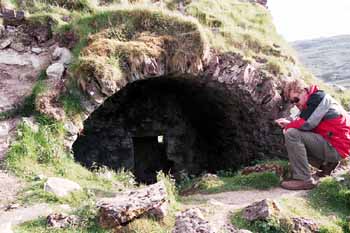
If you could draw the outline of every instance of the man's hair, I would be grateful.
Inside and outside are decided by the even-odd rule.
[[[283,92],[284,97],[287,99],[289,98],[291,91],[295,92],[300,93],[307,87],[306,83],[303,80],[299,79],[295,79],[288,81],[285,86]]]

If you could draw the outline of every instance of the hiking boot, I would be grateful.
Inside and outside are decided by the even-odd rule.
[[[323,164],[320,166],[320,170],[322,171],[316,172],[316,176],[321,177],[329,176],[332,172],[337,166],[340,163],[338,162],[334,163],[329,163]]]
[[[317,186],[316,185],[315,181],[312,179],[306,181],[302,180],[297,180],[293,179],[295,180],[290,180],[284,181],[281,183],[281,187],[285,189],[292,190],[307,190],[312,189]]]

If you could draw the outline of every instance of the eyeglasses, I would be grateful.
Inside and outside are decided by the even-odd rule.
[[[290,102],[292,104],[296,104],[301,100],[297,97],[295,97],[291,99]]]

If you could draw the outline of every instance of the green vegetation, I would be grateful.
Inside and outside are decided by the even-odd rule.
[[[5,161],[8,168],[18,176],[29,182],[28,190],[25,189],[21,195],[24,202],[36,202],[39,200],[51,202],[70,203],[79,203],[79,198],[82,201],[89,197],[91,191],[98,193],[98,191],[106,193],[123,189],[134,184],[131,173],[123,171],[116,173],[107,169],[98,169],[94,172],[89,171],[73,161],[70,155],[65,152],[63,141],[64,131],[62,123],[54,121],[45,117],[37,116],[38,129],[34,129],[25,123],[23,123],[19,126],[17,140],[12,144]],[[76,182],[80,184],[84,190],[84,195],[71,197],[72,200],[60,200],[44,193],[42,189],[43,185],[43,181],[36,181],[38,176],[48,177],[53,176],[63,177]],[[110,173],[110,179],[104,178],[104,173]]]
[[[65,112],[69,117],[73,117],[83,112],[82,99],[83,98],[82,94],[80,90],[75,83],[71,80],[66,91],[59,97],[59,101],[62,105]]]
[[[252,166],[256,165],[264,167],[266,164],[266,167],[271,167],[275,166],[281,168],[281,174],[277,174],[274,172],[269,172],[269,171],[257,173],[258,172],[251,173],[247,175],[242,174],[241,170],[237,171],[231,170],[221,170],[217,172],[217,175],[205,175],[200,177],[190,176],[184,172],[180,176],[178,186],[180,193],[184,194],[195,193],[197,192],[202,193],[215,193],[227,191],[244,190],[253,189],[257,189],[264,190],[279,186],[281,177],[288,177],[289,168],[288,161],[284,160],[274,159],[268,160],[256,160],[251,162]]]
[[[220,182],[204,182],[200,184],[200,190],[203,192],[213,193],[218,192],[229,191],[249,189],[268,189],[279,186],[280,178],[276,174],[269,172],[263,173],[252,173],[248,175],[239,175],[231,177],[220,177]]]
[[[280,216],[273,216],[269,219],[265,221],[260,221],[248,222],[242,218],[241,212],[238,212],[233,215],[231,220],[233,224],[240,228],[248,229],[254,232],[264,232],[268,233],[279,232],[289,232],[288,230],[290,226],[289,219],[293,217],[302,217],[314,220],[320,227],[320,232],[345,233],[350,232],[350,228],[347,217],[350,213],[349,203],[350,179],[349,175],[345,175],[344,180],[340,182],[330,177],[323,179],[318,187],[317,187],[310,192],[307,198],[295,197],[284,198],[277,200],[277,203],[280,208],[281,212]]]
[[[282,221],[276,216],[274,216],[266,220],[267,221],[262,220],[258,220],[251,222],[249,222],[242,218],[242,212],[238,212],[232,216],[231,221],[234,225],[241,229],[247,229],[255,233],[289,233],[290,231],[290,227],[289,223],[287,219],[282,220]]]
[[[255,189],[259,189],[263,190],[268,189],[279,186],[280,181],[280,177],[274,173],[270,172],[265,172],[263,173],[252,173],[247,175],[235,174],[237,175],[222,177],[224,176],[205,177],[201,177],[187,180],[182,182],[179,187],[181,191],[179,192],[184,194],[200,192],[198,193],[216,193],[220,192],[242,190]]]
[[[15,228],[15,233],[21,233],[34,232],[47,233],[51,232],[58,233],[98,233],[111,232],[111,230],[105,230],[98,226],[97,211],[95,204],[95,199],[90,196],[89,199],[84,199],[84,204],[83,202],[72,214],[82,217],[82,221],[80,225],[64,229],[54,229],[46,227],[46,220],[42,218],[37,220],[25,223]],[[167,176],[162,173],[158,173],[158,181],[162,181],[165,183],[167,190],[169,203],[170,203],[168,215],[164,218],[162,222],[157,221],[157,220],[147,216],[140,217],[121,229],[120,232],[135,232],[139,233],[148,232],[157,232],[163,233],[170,232],[174,224],[175,218],[175,213],[180,210],[181,207],[177,201],[177,194],[174,181],[171,177]]]
[[[329,177],[324,179],[310,194],[310,198],[311,202],[314,206],[322,209],[322,211],[328,211],[337,212],[338,215],[343,216],[348,216],[350,213],[350,178],[347,174],[342,182],[337,181],[333,178]]]

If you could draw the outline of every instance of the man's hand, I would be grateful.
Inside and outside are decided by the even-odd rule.
[[[285,118],[281,118],[274,121],[282,128],[285,128],[286,126],[287,125],[291,122]]]

